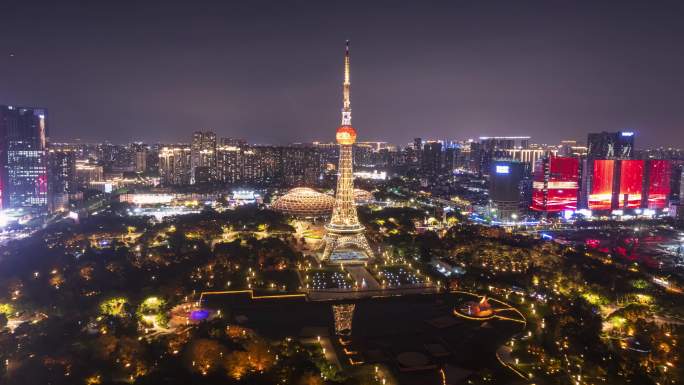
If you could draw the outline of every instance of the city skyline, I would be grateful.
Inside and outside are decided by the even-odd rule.
[[[684,129],[684,75],[684,3],[621,1],[358,1],[166,1],[7,0],[0,2],[0,238],[0,385],[215,385],[290,384],[297,385],[684,384]]]
[[[364,134],[359,140],[382,140],[402,145],[414,137],[467,139],[485,135],[530,135],[539,143],[556,143],[563,139],[584,139],[588,132],[635,130],[644,146],[683,146],[680,76],[676,75],[684,60],[678,50],[684,31],[679,22],[683,6],[671,2],[647,8],[633,2],[582,3],[565,6],[541,4],[487,6],[483,4],[401,4],[387,9],[387,5],[350,2],[337,6],[306,3],[265,7],[265,3],[240,4],[205,4],[200,8],[178,3],[159,9],[150,5],[118,3],[83,6],[74,2],[62,2],[58,5],[22,2],[4,4],[0,19],[3,31],[18,38],[0,43],[0,80],[5,86],[0,92],[2,104],[43,107],[49,111],[52,138],[55,142],[80,138],[87,142],[96,140],[162,142],[179,142],[197,130],[212,130],[220,136],[245,138],[248,142],[277,144],[307,141],[333,141],[330,130],[337,125],[333,106],[339,104],[339,77],[331,77],[337,58],[335,47],[346,38],[355,41],[358,110],[354,113]]]

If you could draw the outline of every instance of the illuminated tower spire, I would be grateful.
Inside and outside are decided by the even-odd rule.
[[[335,263],[358,263],[371,258],[373,254],[364,234],[365,229],[358,219],[354,197],[352,148],[356,140],[356,131],[351,125],[350,88],[350,67],[349,40],[346,45],[344,73],[343,94],[342,125],[337,129],[336,138],[339,148],[339,161],[335,202],[330,222],[326,226],[325,246],[322,259]]]
[[[342,120],[341,125],[351,125],[351,116],[350,93],[350,43],[348,39],[346,42],[346,47],[344,63],[344,71],[343,94],[343,99]]]

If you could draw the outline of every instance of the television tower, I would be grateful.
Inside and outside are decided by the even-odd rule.
[[[322,259],[334,263],[348,263],[363,262],[373,256],[372,251],[364,234],[365,228],[359,223],[354,197],[352,147],[355,142],[357,134],[351,123],[350,86],[350,59],[349,42],[347,40],[344,61],[343,103],[341,124],[336,133],[336,139],[339,145],[339,163],[335,204],[330,222],[325,226],[326,232],[324,239],[325,244]]]

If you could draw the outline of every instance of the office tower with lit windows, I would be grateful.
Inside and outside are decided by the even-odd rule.
[[[526,205],[527,196],[525,183],[528,179],[527,176],[529,169],[528,165],[521,162],[509,160],[493,160],[491,167],[489,181],[489,195],[492,205],[492,212],[497,220],[502,221],[514,221],[518,219],[523,212],[522,208]]]
[[[324,248],[322,258],[332,263],[358,263],[368,260],[373,254],[364,233],[365,229],[358,219],[354,197],[352,147],[356,140],[356,131],[351,124],[350,87],[350,65],[349,42],[347,41],[344,63],[343,105],[341,126],[336,131],[336,139],[339,146],[339,162],[335,200],[331,221],[326,226],[326,234],[324,238]]]
[[[47,154],[46,150],[47,138],[46,111],[38,108],[26,107],[0,106],[0,163],[1,167],[0,186],[2,197],[2,208],[29,209],[41,211],[46,210],[48,201]]]
[[[216,161],[217,138],[215,132],[205,131],[198,131],[193,134],[191,146],[191,183],[203,183],[215,181],[217,176]]]

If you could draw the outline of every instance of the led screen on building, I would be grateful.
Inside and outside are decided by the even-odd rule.
[[[594,160],[593,167],[592,181],[588,201],[589,209],[594,210],[610,210],[613,190],[614,164],[614,160]]]
[[[622,160],[620,166],[619,202],[617,207],[624,208],[639,208],[641,205],[643,185],[644,164],[644,160]]]
[[[578,184],[579,172],[579,158],[551,157],[538,162],[533,181],[532,209],[538,211],[559,212],[569,210],[573,211],[577,209]]]
[[[648,209],[661,209],[667,206],[670,193],[671,162],[667,160],[649,160],[650,167],[649,171],[648,198]]]
[[[546,209],[546,163],[544,159],[542,159],[536,163],[533,177],[533,181],[532,202],[531,209],[537,211],[545,211]]]
[[[547,210],[554,212],[577,209],[578,186],[579,170],[579,158],[550,157],[549,160],[549,170],[547,198]]]

